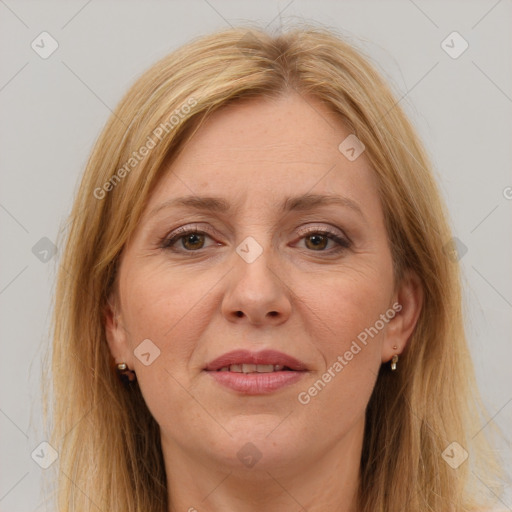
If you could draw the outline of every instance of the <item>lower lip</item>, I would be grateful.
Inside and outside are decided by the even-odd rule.
[[[207,371],[219,384],[244,394],[251,395],[267,394],[294,383],[301,379],[306,372],[302,371],[283,371],[264,373],[258,373],[256,372],[247,374],[238,372],[220,371]]]

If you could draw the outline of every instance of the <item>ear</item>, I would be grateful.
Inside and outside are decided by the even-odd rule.
[[[382,347],[382,363],[390,361],[393,356],[401,354],[405,348],[413,332],[420,314],[423,303],[423,287],[421,281],[415,272],[407,269],[395,293],[392,308],[396,313],[394,317],[389,321],[385,333],[385,338]]]
[[[116,363],[126,362],[129,368],[132,368],[131,351],[128,343],[127,336],[118,307],[118,302],[114,292],[108,298],[104,311],[104,318],[105,332],[110,351]]]

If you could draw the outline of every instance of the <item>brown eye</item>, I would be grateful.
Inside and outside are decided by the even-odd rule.
[[[161,248],[176,252],[193,252],[198,251],[206,247],[205,244],[207,238],[211,238],[208,234],[194,229],[185,229],[187,228],[178,230],[172,235],[162,241]]]
[[[336,254],[345,250],[351,247],[351,243],[348,239],[336,232],[326,229],[313,228],[302,233],[301,243],[303,241],[305,248],[314,252],[329,254]],[[333,246],[329,248],[329,242],[332,242]]]
[[[194,250],[201,249],[204,244],[204,234],[196,233],[191,233],[181,237],[182,243],[183,248],[190,250]]]
[[[328,243],[329,239],[326,235],[316,234],[308,235],[305,239],[306,246],[311,249],[316,250],[320,249],[321,250],[325,249]]]

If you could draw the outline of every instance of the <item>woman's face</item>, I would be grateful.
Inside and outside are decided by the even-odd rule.
[[[222,467],[301,467],[344,445],[361,446],[365,410],[381,364],[403,349],[413,326],[404,324],[400,290],[394,290],[392,261],[375,177],[364,154],[354,159],[359,149],[350,139],[338,148],[351,132],[317,100],[292,94],[275,100],[257,99],[229,106],[213,115],[171,166],[151,196],[141,222],[121,256],[115,318],[107,317],[107,335],[112,355],[135,371],[147,406],[160,426],[164,453]]]

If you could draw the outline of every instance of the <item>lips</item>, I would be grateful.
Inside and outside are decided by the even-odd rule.
[[[262,395],[272,393],[298,382],[308,373],[308,369],[304,363],[292,357],[280,352],[272,350],[266,350],[255,353],[245,350],[237,350],[225,354],[211,361],[204,369],[205,373],[221,386],[242,395]]]
[[[215,371],[228,371],[238,373],[270,373],[280,371],[291,371],[290,369],[282,365],[276,365],[268,364],[264,365],[258,364],[247,364],[234,364],[227,366],[223,367]]]
[[[204,370],[209,371],[231,371],[239,373],[251,373],[255,372],[264,373],[269,373],[275,371],[303,371],[307,370],[306,365],[302,362],[291,356],[274,350],[266,350],[255,353],[247,350],[236,350],[225,354],[208,363]]]

